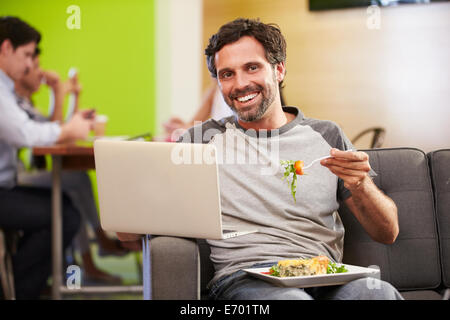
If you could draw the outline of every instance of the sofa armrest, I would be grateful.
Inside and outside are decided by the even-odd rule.
[[[161,236],[159,237],[153,237],[150,244],[151,256],[152,284],[152,298],[156,300],[163,300],[167,299],[176,300],[193,300],[200,299],[200,262],[198,246],[194,239]]]

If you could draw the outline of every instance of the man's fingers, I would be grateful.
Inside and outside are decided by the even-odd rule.
[[[335,148],[332,148],[329,154],[335,158],[345,159],[351,161],[368,161],[369,157],[367,153],[359,151],[342,151]]]
[[[366,175],[366,173],[371,169],[367,170],[357,170],[350,168],[340,166],[332,165],[325,165],[331,172],[337,175],[342,178],[341,175],[344,175],[354,177],[362,177]]]
[[[329,166],[333,166],[347,168],[352,170],[356,170],[365,172],[369,172],[371,168],[369,162],[365,161],[356,161],[346,160],[340,159],[330,158],[322,161],[321,160],[321,164],[328,167]]]
[[[341,179],[342,179],[344,183],[344,187],[345,187],[350,190],[355,189],[353,188],[358,188],[361,184],[367,177],[367,175],[361,175],[360,171],[359,174],[355,175],[351,175],[343,173],[346,170],[342,170],[342,168],[334,167],[333,168],[329,168],[332,173],[333,173]]]

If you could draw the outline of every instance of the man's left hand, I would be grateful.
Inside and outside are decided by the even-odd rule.
[[[329,154],[333,157],[321,161],[321,164],[329,169],[333,173],[344,181],[344,186],[351,191],[359,188],[366,179],[370,179],[368,173],[371,169],[369,162],[369,157],[367,153],[359,151],[343,151],[333,148],[332,148]]]

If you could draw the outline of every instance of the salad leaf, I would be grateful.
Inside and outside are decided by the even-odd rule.
[[[291,160],[281,160],[280,162],[281,166],[283,166],[285,171],[282,179],[287,181],[290,185],[291,191],[291,193],[294,199],[294,202],[296,202],[296,196],[297,180],[297,176],[296,171],[294,167],[295,161]],[[292,173],[292,179],[290,182],[290,176]]]
[[[335,263],[330,261],[327,267],[327,274],[342,273],[348,272],[348,271],[343,264],[339,266]]]
[[[278,265],[274,265],[270,268],[269,272],[270,270],[270,275],[279,277],[280,275],[278,267]]]

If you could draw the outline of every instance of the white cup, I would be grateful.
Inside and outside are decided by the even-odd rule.
[[[95,119],[94,130],[94,135],[97,137],[101,137],[105,135],[106,127],[106,125],[108,121],[108,117],[105,115],[96,115]]]

